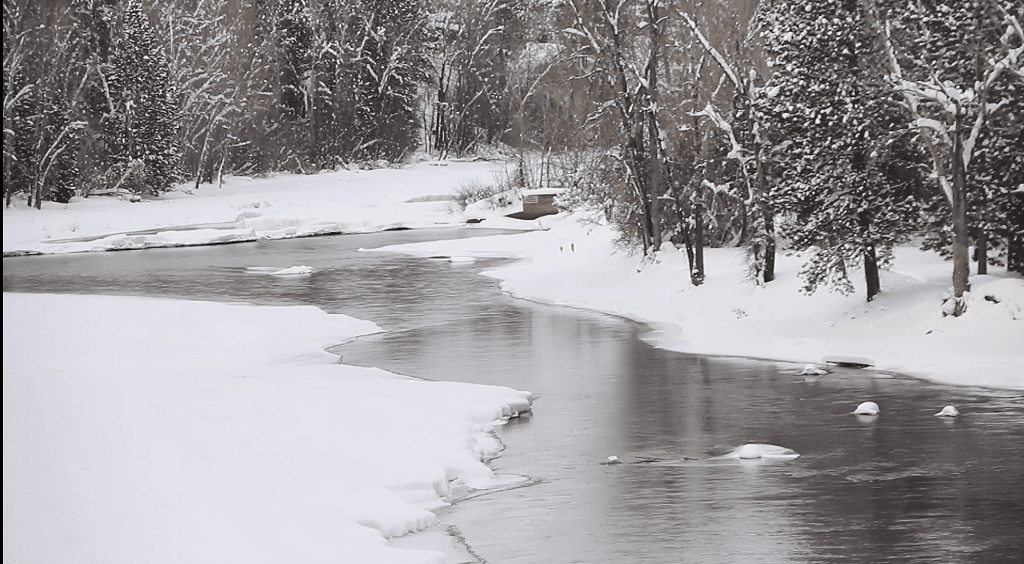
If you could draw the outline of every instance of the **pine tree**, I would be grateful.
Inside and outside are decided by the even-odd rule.
[[[825,283],[849,294],[853,288],[848,275],[853,268],[863,266],[869,302],[880,291],[879,268],[891,262],[893,245],[911,233],[917,224],[917,207],[910,184],[886,174],[887,141],[895,139],[901,124],[899,109],[885,97],[881,77],[872,74],[881,56],[867,29],[864,15],[855,0],[797,1],[774,2],[759,14],[766,48],[774,73],[760,93],[758,104],[778,174],[777,201],[790,216],[782,229],[795,249],[810,251],[810,257],[801,273],[808,293]]]
[[[176,140],[177,117],[175,94],[170,81],[167,59],[157,43],[154,31],[143,10],[140,0],[130,0],[121,14],[119,34],[113,46],[112,72],[107,81],[109,88],[112,110],[105,120],[106,155],[119,185],[138,193],[159,193],[167,189],[175,178],[179,155]]]

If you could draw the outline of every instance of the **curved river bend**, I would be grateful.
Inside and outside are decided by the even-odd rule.
[[[654,348],[641,340],[645,327],[618,318],[513,300],[479,272],[497,261],[462,264],[357,250],[426,239],[472,236],[484,231],[392,232],[179,249],[4,259],[4,291],[119,294],[273,304],[305,304],[374,321],[389,332],[334,348],[346,363],[375,366],[418,377],[510,386],[537,394],[534,414],[498,429],[507,450],[491,464],[497,472],[531,477],[530,486],[475,494],[439,514],[447,529],[469,545],[452,562],[556,564],[567,563],[1022,562],[1024,536],[1024,393],[945,386],[840,367],[822,378],[804,378],[793,365],[684,355]],[[794,461],[711,460],[746,443],[767,443],[791,448],[802,455]],[[277,278],[253,267],[287,267],[311,265],[313,275]],[[859,418],[850,412],[866,399],[881,404],[881,417]],[[954,420],[932,416],[946,403],[956,405],[964,414]],[[616,455],[622,464],[601,464]]]

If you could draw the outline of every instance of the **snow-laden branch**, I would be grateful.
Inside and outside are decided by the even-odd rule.
[[[696,36],[703,47],[717,62],[738,92],[744,89],[738,74],[732,66],[718,50],[714,48],[692,18],[687,13],[680,13],[681,16],[691,29]]]
[[[736,138],[731,124],[722,116],[714,106],[709,102],[704,109],[690,115],[708,117],[717,127],[727,134],[731,145],[731,149],[727,156],[728,158],[739,160],[743,165],[753,157],[749,155],[744,155],[744,149]]]
[[[913,96],[908,90],[896,88],[904,97],[907,107],[913,117],[918,128],[919,135],[926,147],[931,157],[934,173],[948,201],[952,203],[953,199],[953,193],[952,186],[947,176],[940,156],[927,126],[922,124],[923,119],[919,112],[918,102],[921,98]],[[891,22],[887,21],[881,34],[882,44],[890,65],[890,80],[897,85],[913,83],[904,79],[902,69],[896,56],[891,37]]]
[[[755,157],[745,153],[742,147],[736,138],[732,127],[711,104],[707,103],[704,109],[690,115],[708,117],[715,125],[727,134],[732,148],[726,157],[737,160],[740,164],[740,171],[742,172],[748,191],[748,204],[755,201],[755,186],[747,170],[747,163]]]

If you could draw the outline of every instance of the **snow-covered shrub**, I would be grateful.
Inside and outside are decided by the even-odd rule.
[[[486,209],[501,209],[512,205],[517,198],[516,192],[499,183],[493,184],[484,184],[478,181],[462,182],[455,192],[451,203],[452,211],[464,211],[470,206],[476,204]]]

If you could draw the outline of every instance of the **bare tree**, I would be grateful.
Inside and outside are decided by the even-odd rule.
[[[606,117],[613,119],[618,127],[618,159],[626,174],[628,186],[633,196],[637,229],[645,254],[659,250],[662,240],[659,199],[664,191],[664,136],[659,119],[659,73],[667,19],[665,5],[659,0],[569,0],[575,16],[574,25],[565,31],[574,39],[574,56],[584,71],[584,76],[601,84],[609,95],[590,117],[590,121],[598,121]]]

